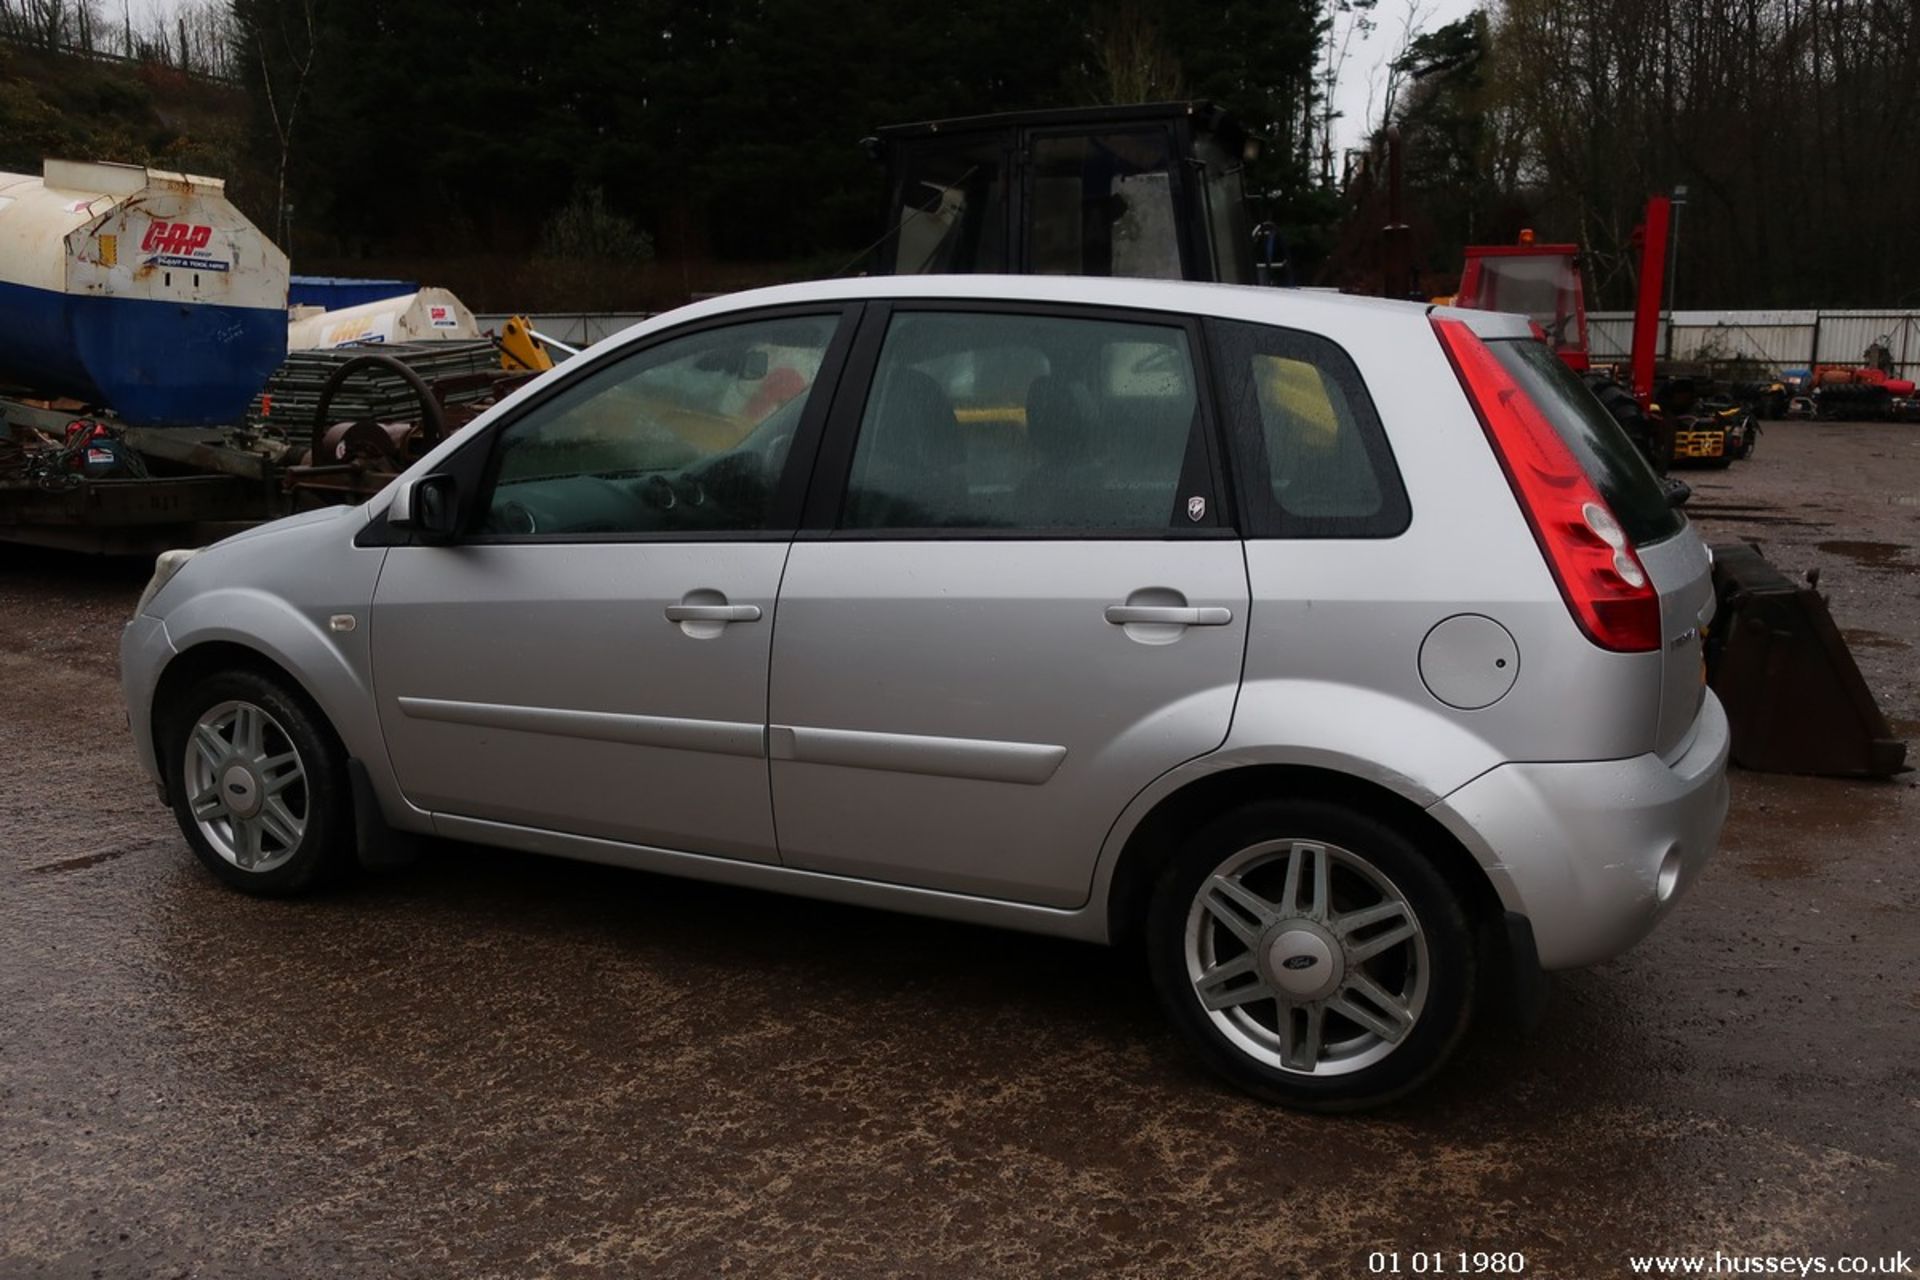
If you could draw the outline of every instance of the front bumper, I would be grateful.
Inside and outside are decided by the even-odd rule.
[[[154,727],[152,722],[154,694],[160,674],[175,652],[164,623],[160,619],[137,614],[124,628],[121,641],[120,665],[122,688],[136,753],[143,769],[164,795],[164,780],[155,755]]]
[[[1489,771],[1432,806],[1430,812],[1465,844],[1483,866],[1508,911],[1523,914],[1531,923],[1542,967],[1551,970],[1586,966],[1620,954],[1645,936],[1699,875],[1717,842],[1728,807],[1729,726],[1717,698],[1706,692],[1688,751],[1670,765],[1651,754],[1622,760],[1566,763],[1511,763]]]

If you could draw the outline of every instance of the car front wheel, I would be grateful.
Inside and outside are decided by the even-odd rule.
[[[165,750],[173,773],[170,790],[177,822],[200,861],[226,884],[250,893],[277,896],[300,892],[323,880],[349,860],[352,826],[343,754],[321,717],[300,697],[273,680],[252,671],[228,671],[203,678],[175,702],[167,727]]]
[[[1173,1022],[1210,1066],[1242,1089],[1270,1101],[1308,1110],[1347,1110],[1377,1105],[1412,1090],[1436,1072],[1466,1031],[1476,988],[1474,937],[1457,896],[1423,850],[1397,830],[1373,818],[1322,801],[1266,801],[1234,811],[1197,833],[1166,867],[1151,903],[1147,934],[1154,982]]]

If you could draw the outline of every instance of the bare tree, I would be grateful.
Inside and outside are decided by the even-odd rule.
[[[38,42],[50,50],[58,50],[67,40],[71,18],[65,0],[24,0],[28,29]]]
[[[261,0],[235,12],[243,14],[241,35],[257,77],[256,86],[270,126],[274,146],[275,196],[274,213],[275,239],[285,247],[290,243],[291,211],[287,202],[288,175],[293,160],[297,126],[309,89],[318,49],[321,0]]]
[[[1372,14],[1379,0],[1328,0],[1329,17],[1324,44],[1324,61],[1320,74],[1320,116],[1318,123],[1319,172],[1322,186],[1333,185],[1333,141],[1334,123],[1341,115],[1335,105],[1339,87],[1344,77],[1347,63],[1356,42],[1365,43],[1377,26]]]
[[[1386,61],[1383,101],[1377,124],[1372,113],[1372,84],[1369,85],[1368,120],[1370,134],[1384,127],[1394,119],[1400,93],[1412,69],[1407,60],[1415,42],[1425,29],[1434,12],[1434,6],[1426,0],[1405,0],[1404,10],[1401,15],[1399,43],[1393,56]]]
[[[1180,65],[1138,0],[1122,0],[1092,33],[1095,63],[1108,101],[1118,104],[1167,100],[1184,96]]]
[[[1920,219],[1920,136],[1911,125],[1920,107],[1920,19],[1912,4],[1884,0],[1500,0],[1494,41],[1502,119],[1527,156],[1521,168],[1537,187],[1544,216],[1578,235],[1588,247],[1602,292],[1619,302],[1630,284],[1631,236],[1647,193],[1689,187],[1680,287],[1688,295],[1722,305],[1880,304],[1920,284],[1910,239]]]

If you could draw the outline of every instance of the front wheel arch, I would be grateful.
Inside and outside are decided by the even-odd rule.
[[[336,880],[354,861],[356,816],[349,757],[328,717],[299,684],[269,664],[217,652],[182,668],[165,701],[155,700],[155,734],[170,807],[192,852],[208,871],[230,887],[258,896],[284,897]]]
[[[258,650],[228,641],[206,641],[180,652],[165,665],[156,684],[149,722],[145,729],[156,759],[164,761],[169,718],[177,713],[182,697],[209,676],[222,671],[246,670],[271,680],[303,700],[319,725],[332,737],[336,746],[340,746],[340,735],[316,697],[293,672]],[[162,764],[162,786],[170,789],[171,771]],[[171,805],[173,797],[169,794],[162,798]]]

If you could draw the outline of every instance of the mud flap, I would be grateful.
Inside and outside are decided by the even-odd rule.
[[[1751,543],[1715,544],[1713,575],[1718,611],[1706,645],[1708,680],[1725,707],[1732,734],[1731,758],[1743,768],[1766,772],[1883,778],[1903,770],[1907,745],[1894,737],[1819,592],[1786,579]]]
[[[347,761],[354,812],[357,859],[362,867],[372,870],[394,869],[411,864],[417,855],[419,842],[415,835],[394,829],[386,821],[364,765],[356,758]]]
[[[1549,978],[1540,963],[1536,942],[1529,918],[1519,912],[1505,911],[1504,916],[1505,950],[1505,1012],[1515,1028],[1522,1032],[1533,1032],[1543,1019],[1548,1002]]]

